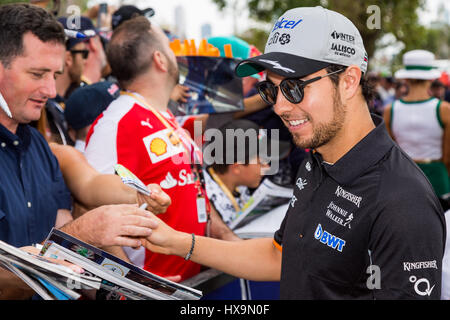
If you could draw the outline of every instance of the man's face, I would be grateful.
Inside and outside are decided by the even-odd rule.
[[[65,48],[62,44],[51,42],[43,42],[30,32],[23,35],[23,54],[14,58],[11,62],[7,69],[0,63],[0,90],[8,104],[12,114],[13,118],[16,123],[27,123],[34,120],[38,120],[48,98],[56,97],[55,80],[56,74],[62,73],[64,60]]]
[[[304,149],[308,148],[313,149],[318,148],[328,143],[337,135],[344,124],[346,112],[346,107],[342,104],[339,93],[329,78],[325,77],[308,85],[304,89],[304,96],[302,101],[298,104],[294,104],[288,101],[278,88],[277,102],[274,106],[274,110],[280,117],[293,136],[293,140],[297,146]],[[284,78],[268,71],[268,79],[278,86]],[[319,76],[323,76],[327,73],[325,68],[301,79],[306,80]]]
[[[81,82],[81,77],[83,73],[86,60],[84,59],[82,54],[78,52],[79,53],[71,53],[72,61],[71,65],[68,69],[69,74],[72,82],[78,84]],[[82,50],[88,50],[88,46],[85,42],[82,42],[78,43],[70,49],[72,51],[77,50],[75,51]]]
[[[179,83],[179,72],[177,60],[175,55],[173,51],[170,47],[170,41],[162,29],[156,26],[151,26],[153,27],[160,38],[160,41],[162,45],[162,52],[166,57],[168,61],[169,65],[168,66],[168,73],[170,78],[173,82],[173,86]]]

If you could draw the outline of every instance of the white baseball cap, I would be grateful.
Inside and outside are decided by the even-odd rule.
[[[263,55],[244,60],[237,65],[235,71],[238,76],[245,77],[265,70],[269,70],[284,77],[302,77],[315,72],[332,64],[336,64],[345,66],[358,65],[364,74],[367,70],[368,59],[361,35],[353,23],[341,14],[319,6],[315,7],[302,7],[288,10],[280,17],[271,30]]]
[[[400,79],[412,79],[431,80],[439,78],[441,74],[434,65],[435,57],[433,53],[426,50],[414,50],[406,52],[403,56],[403,63],[406,68],[398,70],[395,74],[395,78]]]

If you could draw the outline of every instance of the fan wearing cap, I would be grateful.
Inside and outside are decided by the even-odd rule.
[[[310,8],[304,7],[289,10],[276,22],[271,32],[263,55],[242,61],[237,67],[236,73],[243,77],[266,69],[267,81],[259,83],[259,93],[269,102],[288,128],[299,147],[312,149],[300,166],[289,207],[279,229],[275,232],[274,237],[234,242],[226,242],[200,237],[193,238],[189,235],[173,230],[156,219],[159,225],[146,240],[146,246],[154,251],[184,256],[187,252],[192,260],[242,278],[269,281],[280,280],[280,299],[440,299],[442,260],[445,238],[445,224],[441,206],[430,185],[420,170],[390,138],[382,118],[369,113],[362,76],[367,70],[367,58],[360,34],[351,21],[339,13],[319,7]]]
[[[155,12],[153,8],[147,8],[142,10],[133,5],[123,5],[117,10],[112,14],[111,24],[113,31],[120,25],[124,22],[135,17],[139,16],[143,16],[149,19],[155,15]],[[170,96],[170,100],[181,103],[186,103],[190,95],[189,92],[189,88],[183,85],[177,84],[174,88]]]
[[[257,188],[269,166],[268,165],[269,160],[265,154],[267,150],[261,150],[267,145],[270,147],[272,143],[267,141],[266,137],[257,124],[248,120],[242,119],[239,119],[229,122],[220,127],[217,132],[221,137],[219,141],[213,140],[204,147],[204,159],[206,167],[205,180],[207,194],[212,206],[212,212],[219,215],[226,225],[212,223],[211,228],[220,228],[218,232],[228,235],[220,238],[227,240],[235,240],[239,239],[227,226],[238,216],[242,208],[250,198],[249,188]],[[288,151],[289,145],[286,145],[282,152]],[[216,145],[220,143],[219,150],[215,150]],[[251,145],[252,141],[256,141],[256,145]],[[245,141],[239,141],[240,137]],[[247,138],[248,137],[253,137],[256,139]],[[241,137],[238,133],[242,133]]]
[[[133,5],[123,5],[113,13],[111,22],[111,26],[114,31],[120,24],[121,24],[125,21],[137,16],[144,16],[148,18],[152,17],[155,13],[153,9],[151,8],[147,8],[143,10],[140,9]]]
[[[408,94],[404,97],[395,101],[385,109],[384,116],[386,124],[391,135],[398,144],[415,162],[422,170],[430,181],[437,195],[441,196],[450,192],[450,180],[448,172],[450,172],[450,104],[437,98],[431,96],[429,90],[432,81],[440,77],[440,73],[434,66],[434,54],[425,50],[413,50],[403,54],[404,69],[398,70],[395,74],[396,78],[405,80],[409,89]]]
[[[120,90],[117,84],[109,81],[105,81],[81,87],[75,90],[71,96],[67,101],[64,114],[72,134],[76,138],[74,147],[84,154],[85,142],[87,134],[94,120],[107,108],[110,103],[120,95]]]
[[[82,84],[83,80],[83,75],[86,69],[86,62],[89,58],[90,55],[89,44],[90,39],[96,36],[96,31],[90,19],[81,15],[78,23],[77,19],[72,19],[65,17],[61,17],[57,20],[62,24],[65,29],[78,31],[84,34],[85,38],[68,38],[66,42],[66,55],[65,70],[64,74],[57,78],[57,93],[61,98],[66,99],[70,96],[72,92]]]

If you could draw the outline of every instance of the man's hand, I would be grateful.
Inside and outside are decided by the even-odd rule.
[[[150,236],[153,230],[157,225],[153,215],[147,211],[138,208],[137,205],[124,205],[108,205],[102,206],[87,212],[82,216],[61,228],[61,230],[97,247],[114,246],[124,246],[137,247],[141,246],[141,242],[138,238],[144,238]]]
[[[171,204],[171,200],[169,196],[164,192],[158,184],[150,184],[146,187],[152,192],[149,196],[144,195],[137,191],[137,198],[139,206],[144,203],[148,204],[147,210],[148,210],[155,214],[165,213],[167,209],[170,204]]]
[[[176,85],[172,91],[170,98],[172,100],[181,103],[186,103],[188,98],[190,97],[189,90],[189,88],[185,86],[179,84],[177,85]]]
[[[181,256],[186,254],[189,250],[189,248],[186,249],[178,244],[178,240],[181,240],[184,236],[191,237],[190,233],[189,235],[182,232],[178,232],[169,226],[163,221],[154,215],[153,215],[152,219],[154,224],[153,230],[149,236],[141,238],[141,242],[144,247],[153,252],[158,253],[169,255],[177,255]],[[190,239],[187,245],[190,245]]]

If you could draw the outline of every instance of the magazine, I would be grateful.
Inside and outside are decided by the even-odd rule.
[[[120,296],[131,299],[155,299],[176,300],[185,299],[196,300],[201,298],[202,293],[199,291],[163,278],[142,269],[102,250],[73,237],[57,229],[52,229],[43,246],[41,253],[45,257],[62,258],[73,263],[94,274],[102,279],[101,284],[102,289],[118,294]]]
[[[72,269],[50,261],[39,256],[31,254],[4,242],[0,240],[0,265],[4,268],[9,270],[24,281],[28,285],[40,296],[45,300],[49,300],[60,299],[62,293],[68,299],[77,299],[81,296],[71,289],[72,284],[77,283],[79,288],[91,290],[100,288],[101,279],[91,274],[81,274],[75,273]]]
[[[242,227],[255,219],[260,217],[276,207],[286,204],[291,200],[293,193],[293,189],[280,186],[274,183],[267,178],[265,178],[253,193],[250,198],[233,221],[228,226],[233,230],[235,230]]]
[[[277,207],[266,213],[257,219],[255,219],[243,226],[232,231],[241,238],[246,239],[254,238],[273,237],[275,232],[279,229],[288,209],[289,203]]]
[[[139,192],[145,195],[150,195],[150,191],[145,184],[128,169],[124,166],[120,164],[115,164],[114,167],[115,173],[121,178],[122,182],[130,187],[135,189]]]

